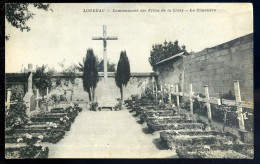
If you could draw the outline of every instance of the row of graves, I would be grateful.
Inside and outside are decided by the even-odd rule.
[[[165,148],[175,150],[179,158],[243,158],[250,159],[254,157],[253,137],[248,134],[253,133],[251,128],[248,132],[249,123],[252,128],[253,120],[253,116],[252,111],[253,107],[253,103],[241,101],[240,93],[239,82],[235,80],[234,84],[235,94],[235,100],[228,100],[223,98],[214,98],[209,96],[208,86],[204,86],[205,91],[205,95],[199,94],[195,94],[192,89],[192,84],[190,84],[190,93],[186,94],[178,91],[179,86],[166,85],[157,90],[157,87],[148,91],[141,96],[141,98],[137,95],[132,95],[130,99],[125,100],[125,104],[131,113],[135,112],[134,116],[138,118],[141,124],[146,123],[149,133],[160,132],[160,144],[164,145]],[[213,125],[215,124],[212,120],[212,116],[216,117],[222,117],[223,129]],[[238,132],[237,134],[226,130],[232,122],[237,124],[237,128],[233,127]],[[185,97],[187,97],[188,101],[179,101]],[[203,116],[203,112],[198,112],[204,109],[204,118]],[[215,112],[218,108],[219,113]],[[246,112],[246,108],[250,108]]]
[[[7,93],[6,111],[5,138],[5,159],[30,158],[48,158],[49,148],[46,146],[42,146],[46,143],[52,143],[54,144],[60,141],[64,136],[66,132],[70,130],[71,125],[82,109],[77,102],[71,102],[67,101],[58,95],[52,95],[48,94],[44,97],[39,97],[38,90],[35,97],[33,93],[28,96],[29,90],[24,97],[18,92],[13,92],[8,88]]]

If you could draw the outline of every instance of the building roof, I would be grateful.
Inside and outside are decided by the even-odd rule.
[[[28,79],[30,75],[30,73],[5,73],[5,79],[7,83],[12,82],[28,82]]]
[[[5,73],[6,81],[7,82],[27,82],[29,77],[30,73]],[[131,77],[149,77],[154,76],[156,75],[152,72],[131,72]],[[62,73],[58,72],[59,73],[54,73],[53,77],[65,77]],[[115,77],[115,72],[107,72],[107,76],[110,77]],[[77,74],[76,72],[76,77],[80,78],[81,76],[82,78],[83,74],[82,72],[78,72]],[[99,77],[103,77],[104,76],[104,72],[98,72]]]
[[[174,59],[175,58],[180,57],[185,54],[185,52],[181,52],[181,53],[176,54],[168,58],[162,60],[156,63],[155,65],[158,65],[166,62]]]

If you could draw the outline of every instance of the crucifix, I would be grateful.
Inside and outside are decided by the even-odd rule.
[[[92,37],[92,40],[103,40],[103,52],[104,68],[104,81],[106,84],[107,78],[107,56],[106,52],[107,40],[118,40],[118,38],[114,36],[110,36],[108,37],[106,33],[106,25],[103,25],[103,37]]]

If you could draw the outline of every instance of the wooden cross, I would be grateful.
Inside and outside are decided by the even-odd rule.
[[[168,97],[169,95],[168,101],[169,99],[169,104],[171,104],[172,103],[171,98],[171,86],[172,85],[168,84],[168,95],[169,93]]]
[[[155,81],[153,76],[152,79],[152,89],[154,95],[154,83]]]
[[[194,92],[193,91],[192,84],[190,84],[190,92],[189,96],[190,104],[190,116],[193,116],[193,98]]]
[[[157,83],[155,86],[155,96],[156,104],[158,102],[157,97],[158,99],[158,94]]]
[[[242,110],[243,106],[245,108],[249,108],[254,109],[254,104],[251,102],[241,101],[241,95],[240,90],[239,81],[234,81],[234,88],[236,100],[230,100],[222,99],[222,104],[224,104],[230,106],[236,106],[237,108],[238,115],[239,127],[242,130],[246,129],[245,128],[244,123],[243,108]]]
[[[219,98],[209,97],[209,95],[208,86],[206,85],[204,86],[205,94],[206,98],[202,98],[198,96],[200,95],[195,96],[193,91],[192,88],[192,84],[190,84],[190,92],[189,94],[185,94],[185,92],[183,95],[190,98],[190,114],[193,115],[193,99],[196,98],[200,102],[205,102],[207,106],[207,110],[208,118],[209,122],[212,122],[211,109],[211,104],[210,106],[211,102],[213,104],[221,105],[221,102]]]
[[[92,40],[103,40],[103,51],[104,67],[104,82],[108,81],[107,80],[107,56],[106,52],[107,40],[118,40],[118,37],[113,36],[109,36],[109,38],[106,33],[106,25],[103,25],[103,37],[92,37]]]

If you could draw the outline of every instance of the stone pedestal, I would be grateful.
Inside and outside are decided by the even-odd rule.
[[[112,78],[108,78],[106,82],[105,83],[103,78],[98,84],[95,92],[96,94],[96,101],[97,99],[99,109],[106,108],[114,109],[114,108],[118,102],[116,99],[120,97],[120,92],[115,83]]]
[[[36,97],[33,92],[32,81],[32,73],[31,71],[28,79],[28,90],[25,95],[23,99],[24,103],[25,101],[26,109],[26,113],[28,117],[30,117],[38,112],[38,106],[36,104]]]
[[[28,117],[31,117],[32,115],[37,113],[38,109],[36,106],[36,96],[32,93],[34,92],[27,92],[24,97],[23,100],[25,102],[26,106],[27,110],[26,108],[26,113]]]

